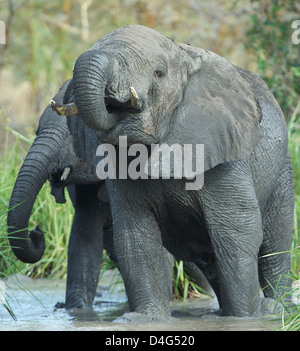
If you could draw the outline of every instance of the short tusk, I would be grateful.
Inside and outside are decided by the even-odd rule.
[[[132,108],[140,110],[142,107],[143,103],[141,99],[139,97],[134,87],[130,87],[130,96],[131,106]]]
[[[62,181],[66,181],[70,173],[71,169],[70,167],[65,167],[63,171],[62,175],[60,179]]]
[[[53,100],[51,100],[50,103],[50,105],[53,111],[57,113],[59,115],[65,116],[69,116],[78,114],[78,110],[76,104],[73,102],[69,104],[60,104]]]

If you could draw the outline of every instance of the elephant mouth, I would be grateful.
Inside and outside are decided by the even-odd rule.
[[[51,175],[49,180],[51,184],[57,185],[66,186],[67,183],[69,183],[70,177],[70,175],[72,171],[73,166],[66,166]]]
[[[138,125],[139,121],[141,118],[145,108],[145,105],[142,99],[139,98],[134,88],[132,86],[130,89],[130,99],[126,101],[121,101],[109,95],[106,96],[104,100],[106,110],[108,114],[108,118],[112,118],[113,120],[117,121],[114,125],[107,129],[98,132],[97,135],[101,142],[106,142],[114,145],[118,143],[118,137],[127,135],[132,133],[134,126]]]
[[[136,116],[139,116],[145,109],[146,105],[144,99],[139,96],[134,87],[130,87],[128,93],[123,96],[115,91],[112,91],[108,88],[105,89],[105,95],[103,98],[105,113],[97,114],[95,116],[95,121],[98,128],[93,128],[87,121],[86,113],[81,113],[77,106],[74,102],[66,104],[61,104],[53,100],[50,101],[50,105],[53,111],[55,111],[58,115],[69,116],[79,115],[84,121],[88,125],[93,129],[98,130],[101,137],[101,141],[108,140],[112,143],[117,130],[119,130],[130,121],[131,122],[137,120]],[[101,123],[104,125],[100,127]],[[103,122],[104,119],[106,123]]]
[[[104,101],[105,101],[106,112],[107,111],[109,115],[113,115],[116,114],[119,116],[131,114],[136,114],[140,113],[142,109],[137,109],[128,101],[124,103],[119,103],[111,98],[109,97],[105,97]],[[120,119],[120,118],[121,117],[117,118]]]
[[[51,175],[50,176],[49,180],[51,187],[51,195],[55,196],[55,201],[58,203],[64,203],[66,202],[65,193],[65,187],[70,184],[71,177],[70,175],[72,171],[72,166],[67,166],[59,170]]]

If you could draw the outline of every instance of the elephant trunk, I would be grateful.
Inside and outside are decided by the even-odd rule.
[[[50,106],[58,115],[69,116],[77,114],[82,118],[85,124],[93,130],[102,131],[106,131],[113,127],[122,117],[117,113],[113,112],[119,112],[123,109],[138,112],[142,110],[145,102],[139,96],[134,87],[129,85],[130,78],[121,80],[114,70],[120,64],[117,60],[110,57],[104,52],[96,50],[88,50],[81,55],[76,61],[73,74],[73,90],[74,94],[73,101],[69,103],[61,104],[54,100],[50,100]],[[123,66],[123,73],[125,68]]]
[[[108,113],[105,102],[105,94],[111,65],[110,60],[107,55],[98,51],[90,50],[83,53],[77,60],[74,69],[73,80],[75,101],[79,115],[89,127],[95,130],[106,130],[112,127],[116,122],[116,118]]]
[[[34,230],[28,236],[28,224],[33,205],[38,194],[43,185],[49,178],[51,173],[56,166],[55,164],[58,154],[63,146],[65,136],[64,129],[54,131],[53,126],[42,131],[40,135],[36,138],[27,155],[20,170],[11,196],[7,220],[8,232],[8,237],[14,254],[22,261],[28,263],[34,263],[41,259],[45,248],[45,242],[43,233],[39,227]],[[67,128],[65,131],[67,133]]]

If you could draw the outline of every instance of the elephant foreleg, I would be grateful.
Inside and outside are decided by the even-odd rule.
[[[112,180],[109,181],[108,191],[111,196],[111,205],[113,221],[114,235],[114,245],[118,261],[120,271],[125,285],[129,306],[131,312],[137,312],[140,318],[148,320],[170,316],[170,280],[171,268],[170,261],[162,244],[161,233],[153,214],[149,209],[141,197],[135,193],[135,188],[130,189],[130,184],[119,187],[118,184],[110,188]],[[133,315],[128,318],[131,320]]]
[[[98,282],[102,258],[103,244],[103,216],[100,209],[92,187],[86,186],[76,186],[75,198],[73,202],[75,209],[75,215],[72,228],[68,250],[68,267],[67,278],[66,301],[65,306],[67,309],[76,308],[92,308]]]

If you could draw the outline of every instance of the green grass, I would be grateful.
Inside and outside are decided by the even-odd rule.
[[[299,249],[300,245],[300,101],[295,109],[288,126],[289,142],[289,148],[291,155],[293,166],[294,177],[295,197],[293,236],[292,249],[291,253],[292,259],[292,272],[299,274],[300,270],[300,253]]]
[[[183,261],[175,261],[173,267],[173,299],[181,299],[184,301],[189,298],[196,298],[200,297],[204,295],[212,296],[207,292],[201,287],[195,283],[192,277],[190,277],[184,269],[184,265]]]
[[[300,142],[300,101],[295,109],[288,126],[289,140],[289,148],[291,155],[293,165],[295,189],[295,202],[294,217],[293,238],[291,252],[292,264],[291,268],[293,280],[300,280],[300,210]],[[282,323],[281,324],[280,330],[285,331],[300,331],[300,315],[299,311],[289,311],[287,308],[281,316]]]

